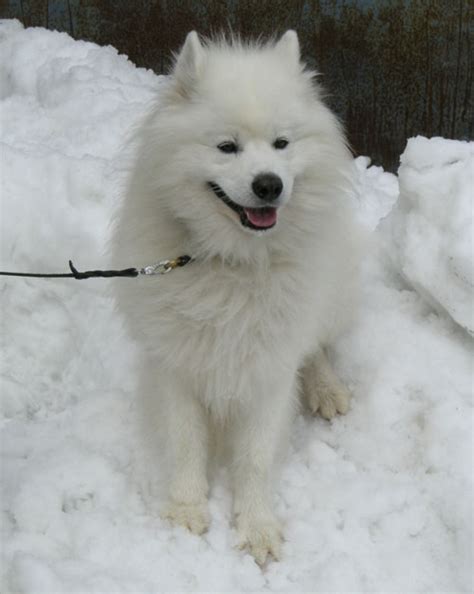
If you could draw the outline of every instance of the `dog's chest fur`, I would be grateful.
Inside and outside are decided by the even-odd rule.
[[[194,263],[155,282],[144,279],[137,306],[140,316],[139,324],[151,351],[160,367],[194,379],[194,386],[203,393],[198,395],[211,403],[216,399],[220,401],[243,400],[265,390],[282,375],[294,374],[305,352],[314,345],[315,324],[311,317],[311,301],[315,299],[309,285],[302,291],[306,284],[298,268],[299,278],[291,265],[275,266],[258,270],[242,267],[237,270],[223,266]]]

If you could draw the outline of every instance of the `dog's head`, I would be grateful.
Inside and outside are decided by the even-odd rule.
[[[303,229],[310,210],[311,193],[318,204],[318,194],[326,193],[342,161],[346,163],[347,153],[337,120],[320,100],[313,73],[306,70],[301,63],[298,39],[295,31],[287,31],[279,41],[261,45],[221,40],[201,43],[196,32],[189,33],[176,61],[171,77],[152,125],[150,150],[157,150],[157,176],[162,176],[159,185],[168,184],[167,206],[208,252],[216,251],[223,255],[248,257],[251,251],[275,241],[290,226]]]

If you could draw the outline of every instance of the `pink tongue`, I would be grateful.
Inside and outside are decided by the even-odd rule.
[[[267,228],[272,226],[276,223],[277,217],[277,209],[270,207],[266,207],[262,208],[244,208],[245,212],[249,220],[254,226],[263,228]]]

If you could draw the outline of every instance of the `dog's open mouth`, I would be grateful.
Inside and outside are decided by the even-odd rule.
[[[254,208],[244,207],[232,201],[220,186],[214,182],[208,182],[208,184],[216,196],[230,208],[238,214],[242,225],[254,230],[267,230],[275,226],[277,219],[277,208],[273,207],[268,207]]]

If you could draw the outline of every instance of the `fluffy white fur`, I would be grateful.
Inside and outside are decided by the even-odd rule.
[[[118,267],[145,264],[189,253],[196,261],[163,277],[120,280],[114,284],[118,303],[149,361],[144,373],[152,374],[152,395],[168,431],[168,444],[174,459],[166,517],[200,534],[210,524],[207,506],[209,445],[213,434],[223,434],[231,448],[236,523],[241,545],[248,548],[260,564],[270,553],[278,559],[283,535],[271,507],[270,477],[277,447],[281,444],[296,407],[300,383],[304,388],[311,409],[328,418],[348,410],[349,396],[329,366],[323,348],[344,326],[352,307],[360,240],[350,207],[352,161],[336,118],[321,101],[314,76],[301,65],[296,32],[288,31],[278,42],[259,45],[220,41],[201,43],[195,32],[189,33],[164,92],[138,132],[138,154],[113,237],[114,260]],[[206,182],[216,181],[233,201],[244,206],[256,205],[251,185],[256,174],[274,172],[284,181],[277,225],[269,231],[254,231],[242,226],[237,214],[213,194]],[[223,154],[216,146],[234,138],[241,148],[237,154]],[[277,137],[287,137],[289,145],[281,151],[272,146]]]

